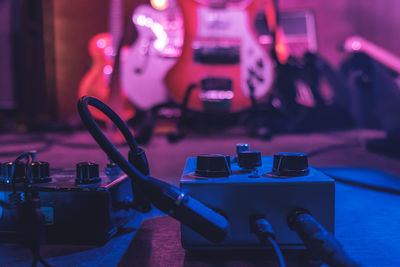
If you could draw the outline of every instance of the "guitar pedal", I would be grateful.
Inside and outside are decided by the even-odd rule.
[[[13,240],[18,229],[18,202],[23,200],[25,190],[27,185],[30,191],[38,195],[40,199],[40,206],[45,218],[45,237],[47,243],[72,244],[102,244],[109,240],[136,212],[131,209],[133,200],[131,181],[115,164],[108,164],[104,171],[100,171],[98,164],[91,162],[81,162],[76,165],[76,169],[51,169],[48,162],[32,162],[29,167],[31,173],[26,175],[24,166],[11,162],[1,164],[0,187],[0,202],[8,204],[0,206],[0,240]],[[13,193],[13,179],[14,179],[16,193]]]
[[[227,155],[215,154],[200,155],[195,158],[188,159],[180,181],[180,189],[225,216],[230,223],[230,228],[227,238],[221,243],[213,244],[183,225],[181,227],[181,237],[182,245],[185,249],[192,250],[223,249],[263,249],[255,234],[251,232],[249,218],[254,215],[263,215],[270,222],[276,233],[276,239],[282,249],[304,249],[303,243],[296,234],[287,226],[287,216],[294,210],[299,208],[308,210],[329,232],[334,233],[335,197],[335,185],[334,180],[308,165],[307,155],[302,153],[278,153],[273,156],[261,156],[261,152],[248,150],[248,146],[240,145],[237,150],[237,157],[233,158]]]

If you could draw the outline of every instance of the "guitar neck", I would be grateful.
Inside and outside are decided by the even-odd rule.
[[[111,35],[112,39],[113,56],[116,56],[117,52],[123,33],[123,0],[110,0],[109,24],[109,31]]]
[[[366,53],[368,55],[384,65],[400,74],[400,58],[388,51],[368,41],[361,37],[353,36],[346,39],[344,46],[345,51],[354,52],[358,51]]]

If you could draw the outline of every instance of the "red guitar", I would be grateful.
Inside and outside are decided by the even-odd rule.
[[[167,75],[166,80],[170,95],[175,102],[182,103],[187,90],[193,83],[197,87],[191,92],[188,103],[188,109],[200,111],[217,111],[231,112],[240,111],[251,106],[251,94],[257,100],[267,95],[270,91],[273,78],[273,65],[265,50],[258,43],[253,27],[253,21],[259,5],[258,0],[178,0],[184,20],[184,43],[181,57]]]
[[[134,109],[124,97],[119,87],[118,69],[119,65],[120,42],[121,42],[123,31],[122,19],[123,17],[122,0],[111,0],[110,5],[110,14],[109,18],[110,32],[97,34],[89,41],[89,52],[93,61],[91,69],[84,76],[79,86],[78,95],[79,98],[86,95],[94,96],[107,103],[118,113],[125,119],[131,118],[134,114]],[[99,120],[105,120],[106,116],[98,110],[93,108],[91,111],[94,117]]]

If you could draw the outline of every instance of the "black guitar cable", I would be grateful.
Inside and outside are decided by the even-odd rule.
[[[78,110],[81,118],[88,131],[111,160],[117,164],[131,179],[133,186],[138,188],[142,191],[155,207],[179,221],[212,242],[220,242],[225,239],[228,231],[229,224],[225,217],[224,217],[188,195],[182,192],[177,188],[167,183],[143,174],[147,170],[141,171],[136,166],[148,167],[146,158],[143,151],[137,145],[134,137],[125,123],[110,107],[94,97],[84,96],[78,102]],[[125,138],[130,148],[129,156],[130,160],[129,163],[103,134],[90,112],[88,107],[89,105],[94,107],[104,113],[115,125],[121,132]],[[137,165],[133,166],[130,162],[140,161]]]
[[[344,250],[342,245],[335,239],[333,235],[329,232],[314,218],[311,215],[307,210],[301,209],[297,209],[290,213],[287,219],[289,228],[295,231],[310,252],[312,256],[326,263],[330,266],[337,267],[359,267],[360,265],[351,259]]]
[[[250,216],[250,231],[254,233],[258,238],[261,244],[266,245],[270,245],[273,249],[274,250],[279,262],[280,267],[284,267],[286,266],[284,258],[282,253],[275,239],[275,232],[272,227],[272,225],[268,222],[264,216],[260,215],[252,215],[254,216]]]
[[[8,208],[12,209],[15,208],[18,210],[18,218],[17,233],[22,239],[22,243],[30,249],[32,253],[33,259],[31,266],[36,267],[39,261],[44,267],[51,267],[51,265],[41,256],[40,251],[41,244],[43,244],[45,240],[45,218],[40,206],[40,200],[39,193],[34,191],[29,185],[28,177],[31,177],[31,164],[35,159],[36,151],[32,151],[30,152],[25,152],[18,156],[14,162],[11,175],[12,191],[13,191],[9,196]],[[25,174],[23,196],[16,191],[15,170],[15,166],[23,163],[25,166]],[[25,163],[21,162],[26,159]]]

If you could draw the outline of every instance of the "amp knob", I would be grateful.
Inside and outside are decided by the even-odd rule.
[[[231,167],[230,156],[222,154],[203,154],[198,156],[197,157],[197,164],[195,172],[197,176],[208,177],[228,177],[231,172]]]
[[[38,162],[32,162],[30,165],[30,173],[28,178],[30,183],[42,183],[49,182],[51,181],[50,174],[50,167],[48,162],[40,161]]]
[[[6,183],[11,183],[13,178],[15,183],[18,183],[23,181],[25,177],[25,163],[21,162],[17,162],[9,161],[11,162],[6,162],[1,165],[1,176],[2,180]]]
[[[262,165],[261,154],[261,152],[259,151],[243,151],[238,153],[238,163],[240,168],[250,170],[260,166]]]
[[[272,172],[279,176],[304,176],[309,173],[308,162],[308,157],[306,153],[281,152],[274,155],[273,166]]]

